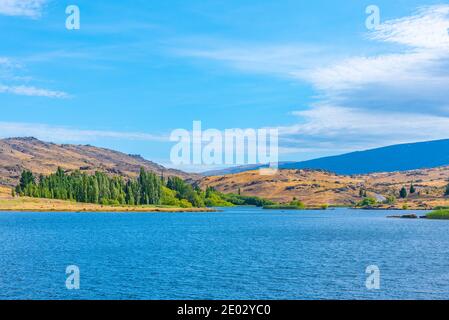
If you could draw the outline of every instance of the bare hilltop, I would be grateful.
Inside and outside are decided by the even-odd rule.
[[[26,137],[24,138],[9,138],[0,140],[0,185],[10,187],[16,185],[22,171],[27,169],[38,175],[40,174],[47,175],[55,172],[59,166],[67,172],[78,170],[84,172],[91,173],[98,171],[130,178],[137,176],[141,167],[145,168],[146,170],[167,176],[178,176],[187,180],[194,180],[200,177],[194,174],[189,174],[178,170],[168,169],[156,163],[147,160],[138,155],[131,155],[108,149],[85,145],[59,144],[41,141],[32,137]]]

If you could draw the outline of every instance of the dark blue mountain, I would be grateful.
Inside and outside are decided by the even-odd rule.
[[[395,145],[363,151],[354,152],[341,155],[321,158],[307,161],[297,162],[283,162],[278,166],[282,169],[318,169],[330,171],[340,174],[352,175],[353,174],[363,174],[379,172],[386,172],[401,171],[436,167],[449,165],[449,139],[442,140],[414,143]],[[222,175],[256,169],[262,166],[232,168],[214,172]]]
[[[426,168],[430,168],[449,165],[449,140],[434,141],[396,145],[335,156],[316,159],[308,161],[288,163],[282,164],[281,167],[287,169],[302,169],[304,168],[328,170],[340,174],[361,174],[379,172],[384,172],[401,171]]]

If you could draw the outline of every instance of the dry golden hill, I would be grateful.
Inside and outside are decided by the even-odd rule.
[[[260,175],[258,170],[223,176],[205,177],[201,182],[201,187],[213,187],[222,192],[227,193],[240,193],[244,195],[258,196],[282,203],[290,202],[294,198],[299,199],[309,205],[334,204],[350,204],[359,201],[359,190],[363,185],[363,179],[359,180],[348,176],[339,176],[335,174],[323,171],[299,170],[280,170],[274,175]]]
[[[120,175],[126,177],[135,177],[138,173],[141,167],[149,171],[155,172],[159,174],[163,172],[165,176],[178,176],[184,179],[197,179],[198,176],[190,174],[177,170],[167,169],[162,166],[136,155],[129,155],[108,149],[85,145],[56,144],[41,141],[34,138],[11,138],[0,140],[0,185],[7,186],[12,186],[16,184],[21,173],[24,169],[30,170],[34,173],[47,175],[56,171],[58,165],[67,171],[79,170],[90,173],[97,171]]]
[[[449,200],[444,195],[449,178],[449,167],[398,172],[348,176],[338,175],[329,172],[316,170],[279,170],[275,175],[261,176],[257,170],[222,176],[204,177],[199,184],[204,188],[208,186],[213,187],[224,193],[235,193],[239,192],[244,195],[258,196],[286,204],[296,198],[311,206],[319,206],[324,204],[333,205],[353,205],[361,200],[360,190],[366,190],[368,196],[382,199],[392,195],[399,198],[399,191],[404,185],[408,190],[412,183],[417,191],[404,200],[399,200],[396,206],[401,208],[405,203],[411,208],[425,209],[440,205],[449,205]]]

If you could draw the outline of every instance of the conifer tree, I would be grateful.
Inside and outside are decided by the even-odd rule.
[[[407,198],[407,191],[405,187],[401,187],[403,188],[400,190],[400,197],[403,198]]]

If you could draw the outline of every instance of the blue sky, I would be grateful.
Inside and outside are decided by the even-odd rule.
[[[201,120],[205,129],[277,127],[280,131],[281,160],[301,160],[398,143],[449,138],[449,14],[449,6],[440,1],[361,1],[349,0],[285,1],[232,1],[158,1],[78,0],[72,1],[46,0],[0,0],[0,137],[31,136],[59,143],[91,144],[143,155],[148,159],[170,166],[170,149],[174,144],[166,139],[172,130],[179,128],[191,129],[193,120]],[[81,14],[81,29],[69,31],[65,27],[65,7],[78,4]],[[380,8],[381,24],[375,31],[367,29],[365,8],[373,3]]]

